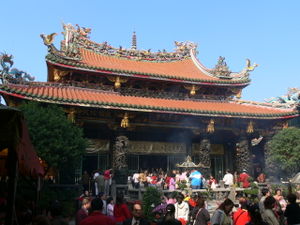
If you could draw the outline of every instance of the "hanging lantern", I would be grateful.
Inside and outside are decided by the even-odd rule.
[[[75,110],[74,109],[70,109],[68,113],[68,118],[73,124],[75,121]]]
[[[129,114],[125,113],[123,119],[121,120],[121,124],[119,125],[123,128],[125,128],[129,127],[129,122],[128,115]]]
[[[196,94],[197,90],[199,90],[200,87],[199,87],[195,85],[190,86],[192,85],[184,85],[184,88],[187,90],[189,90],[189,94],[192,96]]]
[[[207,126],[207,132],[209,133],[213,133],[215,129],[214,128],[214,123],[215,123],[213,119],[212,118]]]
[[[116,77],[115,84],[114,82],[114,87],[117,89],[121,87],[120,77],[118,77],[120,76]]]
[[[248,124],[247,129],[247,133],[253,133],[254,131],[253,123],[251,120]]]
[[[196,90],[195,85],[192,85],[192,87],[190,91],[190,95],[195,95],[196,94]]]

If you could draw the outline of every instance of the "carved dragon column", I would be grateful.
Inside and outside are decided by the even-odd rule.
[[[241,173],[243,169],[246,169],[249,173],[251,166],[252,163],[248,140],[246,136],[247,135],[242,135],[238,143],[236,143],[236,152],[235,157],[236,165],[236,169],[238,173]]]
[[[116,183],[121,184],[126,184],[127,182],[127,173],[128,167],[127,162],[126,155],[128,151],[128,147],[129,141],[127,137],[125,136],[117,136],[114,144],[113,151],[113,168],[115,172],[115,177]]]
[[[211,149],[211,145],[210,140],[206,134],[201,141],[200,143],[199,156],[199,161],[203,166],[204,167],[200,168],[202,174],[206,177],[207,177],[210,175],[211,171],[211,161],[210,157]]]

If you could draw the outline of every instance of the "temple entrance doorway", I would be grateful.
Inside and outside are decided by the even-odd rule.
[[[167,156],[161,155],[140,155],[139,157],[139,161],[140,169],[145,170],[145,169],[149,170],[154,169],[158,169],[160,168],[164,170],[165,172],[167,169],[168,164],[167,161]]]
[[[109,159],[107,154],[101,154],[97,153],[99,154],[88,154],[83,157],[82,162],[82,171],[86,171],[85,170],[90,174],[94,174],[92,173],[96,170],[100,170],[102,172],[108,168],[109,163]]]
[[[211,155],[211,173],[218,181],[223,179],[224,173],[223,157],[219,155]]]

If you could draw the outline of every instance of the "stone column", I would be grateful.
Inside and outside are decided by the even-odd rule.
[[[245,169],[249,172],[251,168],[252,161],[251,156],[252,158],[249,147],[249,142],[246,136],[241,136],[241,137],[238,143],[236,143],[236,152],[235,157],[236,165],[236,169],[238,173],[241,173],[243,169]]]
[[[125,136],[117,136],[114,144],[113,151],[113,169],[115,172],[115,179],[117,184],[127,184],[128,170],[127,160],[126,155],[128,151],[128,145],[129,141],[127,137]]]
[[[192,156],[192,135],[190,133],[186,132],[184,135],[185,144],[186,148],[186,155],[193,157]]]
[[[200,168],[201,172],[206,178],[210,175],[211,171],[211,158],[210,160],[211,147],[210,138],[209,140],[208,136],[204,136],[200,143],[199,156],[199,161],[203,166],[203,168]]]
[[[276,164],[271,160],[269,160],[270,149],[269,144],[270,146],[270,140],[271,142],[272,138],[276,133],[274,130],[270,130],[272,131],[266,132],[264,139],[264,146],[263,148],[265,156],[264,158],[265,160],[265,173],[267,173],[268,177],[269,180],[274,181],[278,181],[278,169]]]

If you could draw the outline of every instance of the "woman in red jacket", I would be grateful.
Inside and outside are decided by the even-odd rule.
[[[114,206],[114,217],[117,225],[119,224],[120,225],[127,219],[131,218],[131,214],[126,203],[124,203],[124,200],[123,195],[117,195],[116,200],[116,204]]]

